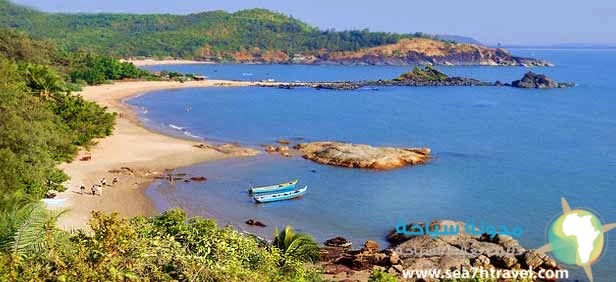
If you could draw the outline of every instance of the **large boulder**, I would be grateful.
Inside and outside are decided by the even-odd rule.
[[[325,141],[299,144],[295,148],[304,154],[304,158],[323,164],[353,168],[364,168],[382,170],[387,170],[412,165],[425,164],[431,157],[429,148],[406,148],[384,147],[375,147],[368,145]]]

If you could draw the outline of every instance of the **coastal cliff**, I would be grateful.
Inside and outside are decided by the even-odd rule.
[[[322,50],[290,54],[280,50],[268,50],[264,51],[259,49],[246,50],[229,53],[219,53],[217,57],[225,57],[234,62],[260,64],[258,63],[273,64],[331,64],[354,65],[444,65],[470,65],[539,67],[554,66],[548,61],[511,55],[507,50],[500,48],[491,48],[484,46],[472,44],[461,44],[428,38],[404,38],[395,43],[348,51],[334,51]]]
[[[439,65],[475,65],[498,66],[524,66],[528,67],[537,66],[554,66],[551,63],[543,60],[514,56],[504,49],[500,48],[491,48],[483,46],[471,44],[459,44],[438,40],[423,38],[411,38],[409,39],[402,39],[397,43],[368,48],[352,52],[336,52],[326,53],[316,57],[312,63],[364,64],[375,65],[408,65],[419,64],[424,65],[428,64]],[[304,62],[312,62],[308,60]]]

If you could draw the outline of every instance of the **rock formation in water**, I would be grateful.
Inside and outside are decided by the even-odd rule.
[[[367,145],[336,142],[325,142],[320,142],[304,143],[296,145],[295,148],[301,152],[304,158],[323,164],[353,168],[362,168],[382,170],[386,170],[398,168],[410,165],[417,165],[426,163],[431,157],[429,148],[406,148],[384,147],[375,147]]]
[[[575,85],[572,83],[559,83],[548,77],[542,74],[537,74],[530,71],[525,74],[521,80],[516,80],[511,83],[511,86],[518,88],[538,88],[542,89],[551,88],[560,88],[571,87]]]
[[[485,82],[476,79],[461,77],[450,77],[429,65],[423,69],[416,67],[411,71],[402,74],[392,80],[382,82],[383,85],[402,86],[490,86],[494,84]]]
[[[354,90],[367,87],[376,87],[399,86],[408,87],[441,86],[495,86],[499,87],[504,86],[522,88],[562,88],[575,86],[575,83],[558,83],[544,75],[527,72],[521,80],[517,80],[511,83],[503,83],[499,81],[493,82],[486,82],[471,78],[461,77],[451,77],[439,71],[429,64],[424,69],[418,67],[395,78],[388,80],[364,81],[326,82],[308,82],[286,83],[269,83],[258,84],[258,86],[267,87],[276,87],[290,89],[297,87],[309,87],[317,89],[346,90]]]

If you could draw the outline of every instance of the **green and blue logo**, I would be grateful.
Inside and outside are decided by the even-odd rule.
[[[536,250],[541,253],[550,251],[556,260],[564,264],[571,265],[576,265],[583,268],[590,280],[593,281],[592,274],[591,265],[597,262],[603,253],[605,238],[605,233],[616,227],[616,223],[608,224],[603,224],[600,217],[595,213],[587,209],[576,208],[572,210],[566,200],[561,198],[563,213],[556,217],[548,226],[546,234],[547,244]]]

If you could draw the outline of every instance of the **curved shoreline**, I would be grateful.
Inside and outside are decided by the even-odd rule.
[[[112,84],[85,87],[79,94],[89,101],[95,102],[118,114],[113,134],[107,137],[94,140],[95,145],[88,149],[82,149],[71,163],[64,163],[59,166],[72,178],[65,184],[67,190],[59,194],[57,198],[66,198],[66,204],[60,208],[70,210],[59,219],[59,227],[69,230],[86,227],[92,210],[107,212],[117,212],[125,216],[153,215],[157,212],[151,199],[143,192],[154,180],[154,176],[159,175],[166,169],[175,169],[205,162],[230,158],[252,156],[247,150],[239,150],[229,153],[222,153],[212,148],[197,148],[192,145],[204,142],[192,139],[166,135],[145,127],[139,119],[136,111],[125,100],[154,91],[172,89],[218,87],[243,87],[257,85],[253,82],[248,82],[217,80],[206,80],[181,83],[165,81],[141,81],[119,82]],[[78,188],[83,184],[87,192],[104,177],[107,179],[108,186],[103,189],[103,196],[81,195]],[[123,167],[129,167],[135,173],[111,173],[108,171],[121,169]],[[120,181],[114,185],[109,185],[115,176]],[[90,161],[79,161],[84,156],[92,157]]]

